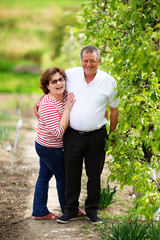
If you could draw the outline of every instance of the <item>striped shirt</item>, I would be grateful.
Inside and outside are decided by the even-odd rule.
[[[64,97],[62,103],[61,101],[57,101],[50,98],[46,94],[43,98],[40,103],[38,111],[39,115],[37,130],[36,138],[36,142],[37,142],[41,145],[48,147],[57,148],[62,148],[63,146],[63,136],[65,131],[63,127],[60,124],[60,122],[64,108],[67,98],[67,92],[65,92]]]

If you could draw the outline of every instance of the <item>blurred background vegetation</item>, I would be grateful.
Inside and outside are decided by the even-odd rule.
[[[75,48],[72,55],[73,46],[73,42],[71,38],[71,27],[75,27],[77,20],[77,15],[81,8],[82,0],[45,0],[47,1],[39,0],[29,0],[25,1],[19,0],[0,0],[0,27],[1,31],[0,38],[0,93],[28,93],[26,94],[36,93],[40,94],[39,84],[40,72],[51,66],[59,66],[66,69],[66,68],[73,67],[77,64],[79,64],[79,55],[80,49],[74,42],[74,48],[78,47],[76,52]],[[63,50],[63,45],[67,46]]]

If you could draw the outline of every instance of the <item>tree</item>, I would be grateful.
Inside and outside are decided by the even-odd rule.
[[[110,178],[112,181],[116,179],[120,182],[121,186],[128,185],[134,185],[136,190],[141,192],[141,198],[137,199],[138,206],[137,211],[142,214],[148,219],[153,218],[154,214],[158,209],[160,205],[160,182],[155,176],[155,172],[160,169],[160,73],[160,49],[159,45],[160,35],[160,0],[106,0],[102,2],[101,0],[90,0],[84,6],[79,19],[79,32],[84,33],[84,44],[95,45],[100,49],[103,56],[103,61],[101,67],[117,79],[118,87],[118,94],[121,100],[119,122],[117,130],[110,134],[110,138],[106,143],[106,147],[107,153],[112,155],[112,161],[108,161],[108,165],[111,172]],[[111,141],[116,142],[111,147]]]

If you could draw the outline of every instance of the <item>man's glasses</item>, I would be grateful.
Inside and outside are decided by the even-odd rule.
[[[60,77],[61,78],[49,81],[49,84],[54,85],[56,85],[58,82],[58,80],[61,84],[65,79],[66,78]]]

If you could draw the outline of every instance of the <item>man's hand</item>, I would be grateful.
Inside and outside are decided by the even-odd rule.
[[[39,104],[40,106],[40,101],[41,101],[45,94],[43,94],[37,101],[34,106],[33,109],[34,107],[34,112],[37,119],[39,118],[38,110]]]
[[[108,120],[108,111],[106,110],[104,117]]]
[[[110,133],[115,130],[118,122],[118,118],[119,114],[118,108],[114,108],[110,107],[110,129],[109,133]]]

